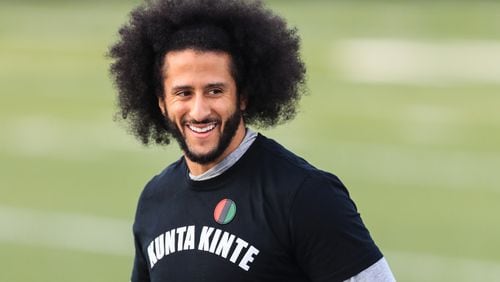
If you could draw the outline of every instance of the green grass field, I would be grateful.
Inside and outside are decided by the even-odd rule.
[[[302,99],[299,116],[290,123],[264,132],[321,168],[335,173],[345,182],[375,240],[384,252],[399,281],[500,281],[500,105],[500,81],[455,80],[444,84],[416,81],[412,83],[394,82],[377,83],[355,80],[347,76],[338,51],[340,45],[352,39],[396,39],[440,45],[455,42],[500,42],[500,3],[469,1],[387,1],[274,1],[269,4],[298,28],[303,40],[303,55],[308,68],[308,95]],[[1,2],[0,14],[0,281],[128,281],[133,252],[129,229],[138,195],[149,178],[180,156],[177,146],[143,148],[128,134],[122,125],[113,122],[115,92],[107,72],[110,61],[104,57],[108,46],[116,39],[117,30],[135,2],[59,1],[44,3],[34,2],[23,3]]]

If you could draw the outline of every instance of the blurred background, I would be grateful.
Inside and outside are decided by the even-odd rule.
[[[308,94],[301,102],[299,114],[293,122],[262,132],[277,140],[318,167],[335,173],[345,182],[375,240],[384,252],[399,281],[500,281],[500,5],[498,1],[395,1],[266,1],[270,7],[297,27],[303,40],[302,53],[308,68]],[[108,74],[109,59],[105,57],[108,46],[117,39],[117,28],[127,20],[127,13],[140,1],[0,1],[0,281],[128,281],[133,258],[133,248],[130,229],[138,195],[151,177],[180,156],[177,146],[145,148],[130,136],[122,124],[113,122],[116,94]]]

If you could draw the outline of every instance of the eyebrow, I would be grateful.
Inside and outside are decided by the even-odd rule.
[[[188,90],[193,89],[193,87],[186,85],[178,85],[180,86],[175,86],[170,89],[173,91],[184,90]]]
[[[216,82],[218,83],[211,83],[207,84],[204,88],[205,89],[216,87],[226,88],[226,84],[221,82]],[[190,90],[194,88],[194,87],[187,85],[179,85],[171,88],[172,91],[185,90]]]
[[[219,82],[217,83],[211,83],[206,86],[205,89],[217,87],[220,88],[225,88],[227,87],[225,83]]]

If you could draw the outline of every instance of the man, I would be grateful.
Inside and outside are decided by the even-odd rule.
[[[372,240],[344,186],[336,176],[317,169],[273,141],[248,129],[246,125],[271,126],[292,119],[301,93],[305,70],[299,55],[299,39],[294,29],[289,29],[284,21],[255,1],[199,0],[165,0],[146,3],[132,11],[130,22],[121,28],[119,41],[110,49],[110,56],[114,60],[111,71],[119,91],[119,104],[122,117],[129,121],[133,133],[144,143],[168,144],[171,136],[179,143],[184,155],[151,180],[146,186],[139,200],[133,229],[136,249],[132,281],[345,281],[395,281],[381,253]]]

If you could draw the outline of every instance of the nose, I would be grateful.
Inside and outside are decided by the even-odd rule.
[[[210,105],[208,99],[203,94],[199,93],[197,93],[192,101],[192,103],[190,111],[190,117],[196,121],[202,121],[208,118],[209,118],[211,110],[210,109]]]

